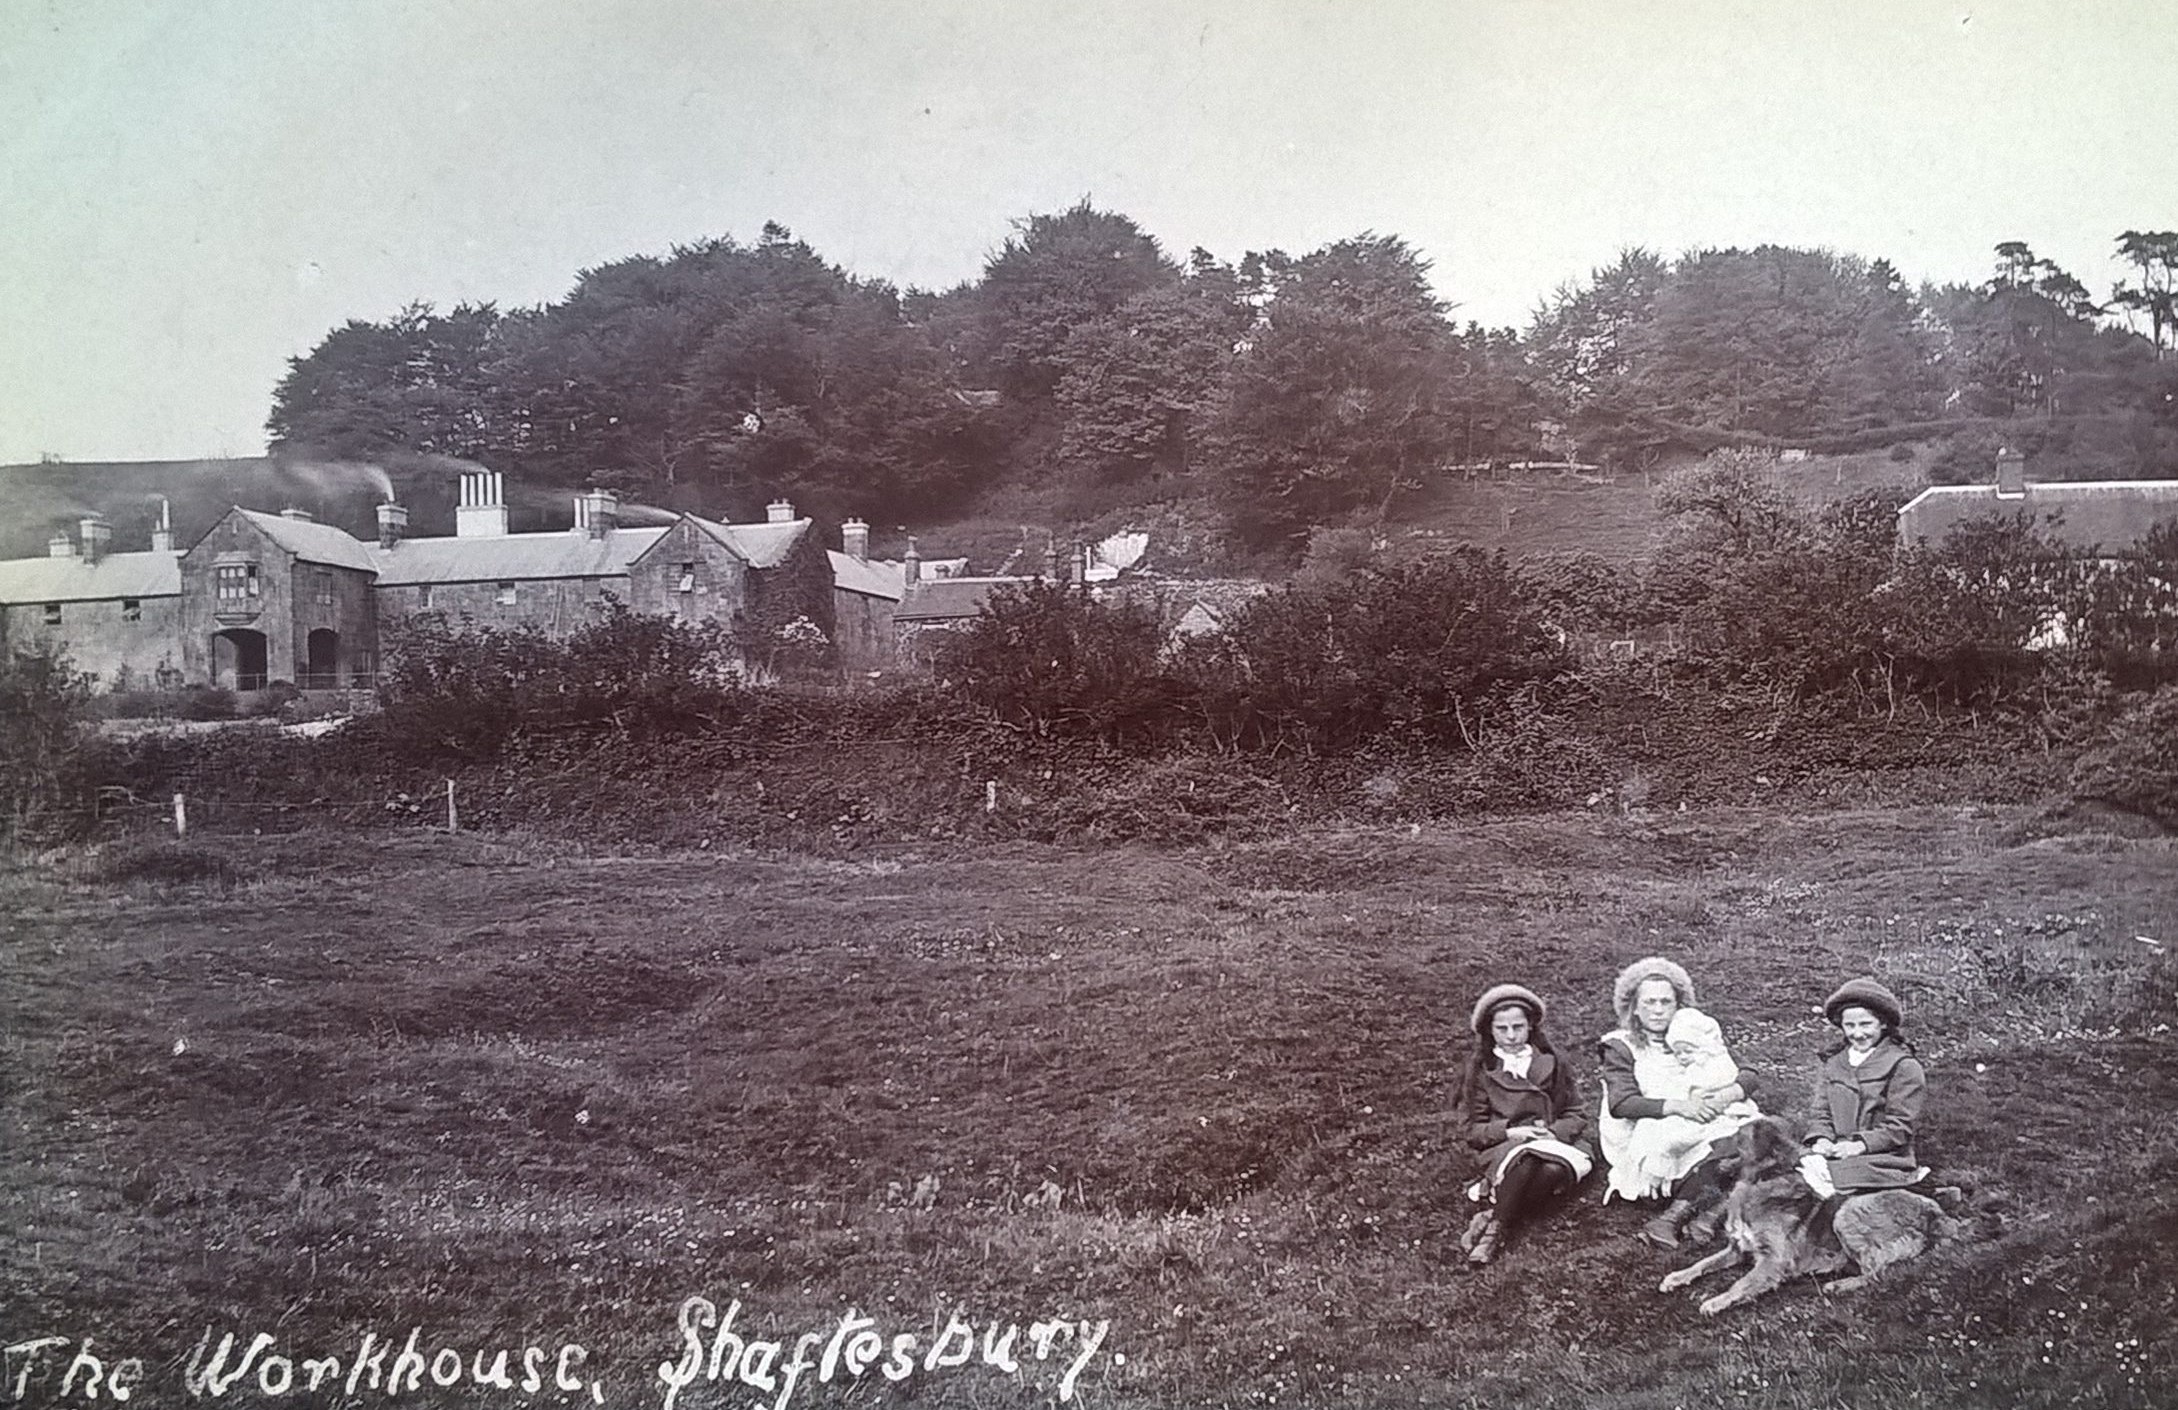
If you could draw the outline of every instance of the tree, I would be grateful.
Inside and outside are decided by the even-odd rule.
[[[1298,553],[1308,527],[1364,506],[1383,507],[1444,459],[1456,440],[1459,344],[1427,282],[1428,263],[1396,237],[1367,234],[1323,247],[1298,261],[1275,251],[1254,264],[1268,298],[1234,363],[1213,435],[1214,450],[1236,527],[1245,539]]]
[[[1887,263],[1765,245],[1753,250],[1698,251],[1679,260],[1655,296],[1649,316],[1625,334],[1623,392],[1633,406],[1677,423],[1719,431],[1751,432],[1777,440],[1807,439],[1828,432],[1916,420],[1934,410],[1936,387],[1911,298]]]
[[[1184,279],[1140,292],[1115,311],[1077,327],[1056,355],[1062,372],[1054,397],[1061,418],[1060,459],[1106,480],[1131,479],[1157,468],[1180,473],[1188,469],[1233,357],[1233,347],[1254,318],[1234,271],[1197,249]]]
[[[1125,215],[1096,209],[1086,199],[1058,214],[1036,214],[1015,223],[1015,232],[987,262],[977,295],[987,321],[988,355],[1000,389],[1023,402],[1048,403],[1066,372],[1062,349],[1078,329],[1111,314],[1144,291],[1175,281],[1179,272],[1154,240]]]
[[[1610,395],[1631,369],[1628,335],[1649,318],[1657,294],[1668,278],[1668,266],[1659,256],[1638,246],[1622,250],[1614,264],[1593,270],[1586,286],[1561,285],[1548,304],[1538,309],[1531,322],[1525,347],[1548,387],[1570,412],[1579,414]]]
[[[326,336],[308,355],[290,359],[289,369],[275,389],[267,429],[274,448],[340,458],[366,458],[394,450],[413,450],[473,459],[494,449],[501,410],[489,369],[499,350],[502,319],[493,305],[460,304],[443,316],[426,303],[413,303],[382,324],[353,319]]]
[[[2131,312],[2146,315],[2150,324],[2150,337],[2159,359],[2167,352],[2178,333],[2178,231],[2146,232],[2127,230],[2118,239],[2118,254],[2138,269],[2138,283],[2116,285],[2110,303]]]
[[[2102,312],[2078,280],[2049,260],[2040,259],[2022,242],[1999,244],[1993,280],[1979,289],[1952,287],[1932,292],[1930,307],[1943,328],[1950,355],[1946,360],[1955,399],[1968,411],[1998,417],[2038,416],[2044,418],[2152,411],[2153,344],[2121,330],[2097,326]]]

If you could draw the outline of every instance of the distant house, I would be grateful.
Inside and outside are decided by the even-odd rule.
[[[276,515],[234,507],[178,558],[162,528],[150,553],[110,553],[104,519],[83,520],[81,545],[56,535],[45,558],[0,562],[0,630],[7,642],[57,641],[108,689],[137,681],[198,682],[251,691],[282,680],[310,689],[368,685],[376,676],[383,628],[405,615],[428,611],[483,626],[530,626],[558,639],[592,622],[609,600],[643,612],[737,625],[753,653],[769,634],[802,621],[832,639],[839,591],[829,554],[786,500],[772,503],[762,524],[723,524],[684,514],[664,524],[623,526],[611,493],[591,490],[577,497],[572,531],[509,534],[501,476],[481,469],[462,472],[454,536],[408,537],[406,508],[393,502],[378,506],[378,541],[370,544],[295,509]]]
[[[2111,557],[2124,556],[2158,524],[2178,521],[2178,479],[2152,480],[2031,482],[2025,477],[2023,458],[2011,452],[2000,453],[1997,483],[1925,488],[1898,512],[1899,542],[1905,546],[1939,546],[1958,527],[1976,521],[2026,515],[2040,532],[2074,552]]]
[[[177,685],[185,677],[180,652],[182,599],[181,572],[163,516],[149,551],[111,552],[111,529],[102,515],[92,514],[79,521],[80,541],[59,533],[50,540],[47,557],[0,561],[0,650],[52,642],[66,647],[76,669],[88,673],[105,690]]]
[[[842,524],[842,549],[829,554],[834,590],[834,645],[842,672],[853,678],[892,668],[895,661],[895,615],[905,589],[902,564],[869,558],[869,525],[858,518]]]

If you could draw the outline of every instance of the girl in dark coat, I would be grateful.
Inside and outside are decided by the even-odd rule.
[[[1479,1042],[1467,1066],[1457,1105],[1467,1144],[1476,1154],[1478,1173],[1468,1194],[1483,1204],[1460,1241],[1472,1265],[1490,1264],[1517,1229],[1537,1212],[1571,1189],[1593,1169],[1593,1158],[1581,1140],[1587,1123],[1574,1078],[1552,1051],[1541,1027],[1545,1006],[1538,996],[1520,985],[1502,984],[1485,991],[1471,1012],[1471,1026]]]
[[[1927,1087],[1926,1071],[1899,1034],[1903,1009],[1895,995],[1870,977],[1841,985],[1824,1003],[1825,1016],[1843,1032],[1847,1045],[1824,1062],[1806,1144],[1825,1159],[1831,1184],[1841,1194],[1915,1185],[1929,1173],[1916,1159],[1914,1138]]]

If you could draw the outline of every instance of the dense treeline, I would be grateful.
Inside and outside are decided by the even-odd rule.
[[[1431,284],[1429,262],[1397,237],[1365,233],[1296,257],[1273,249],[1227,263],[1200,249],[1177,261],[1129,218],[1083,204],[1021,221],[973,282],[936,294],[854,277],[775,224],[750,245],[723,238],[584,270],[566,297],[537,309],[411,306],[384,322],[350,321],[293,364],[276,391],[269,429],[279,451],[354,459],[410,450],[460,456],[548,483],[600,482],[653,498],[740,514],[781,492],[822,512],[930,522],[998,483],[1067,486],[1081,503],[1148,478],[1221,506],[1244,544],[1297,551],[1310,526],[1387,508],[1446,465],[1562,456],[1643,469],[1667,452],[1744,445],[1864,446],[1944,434],[1958,442],[1943,466],[1980,465],[1997,435],[2042,455],[2041,473],[2148,474],[2178,470],[2178,321],[2172,305],[2178,233],[2126,231],[2117,246],[2138,274],[2099,305],[2079,281],[2018,243],[2002,244],[1987,284],[1911,289],[1886,261],[1779,247],[1692,251],[1674,260],[1636,249],[1544,302],[1526,330],[1459,327]]]

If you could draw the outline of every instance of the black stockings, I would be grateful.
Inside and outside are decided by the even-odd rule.
[[[1530,1154],[1513,1158],[1498,1185],[1494,1202],[1501,1227],[1507,1230],[1520,1226],[1573,1184],[1572,1171],[1558,1161]]]

